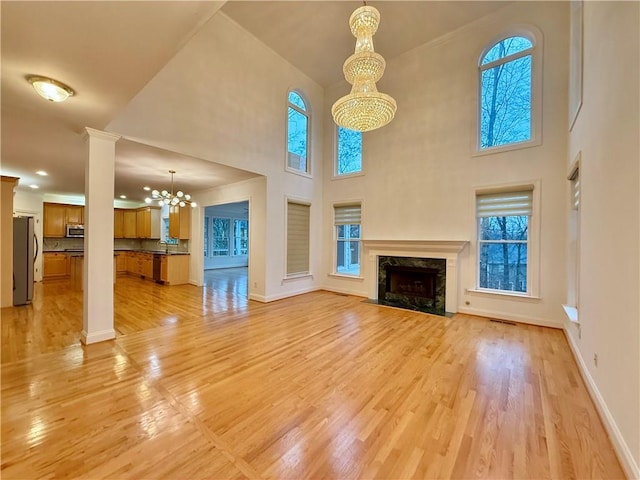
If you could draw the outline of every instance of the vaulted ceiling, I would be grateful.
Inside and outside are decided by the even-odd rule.
[[[60,194],[82,194],[84,190],[84,143],[80,135],[85,126],[103,129],[211,16],[222,12],[321,85],[326,87],[342,79],[342,63],[353,50],[354,42],[348,27],[348,17],[361,2],[348,1],[231,1],[227,2],[159,1],[130,2],[56,1],[4,1],[0,2],[1,14],[2,93],[1,100],[1,174],[21,177],[19,189],[29,190],[29,184],[38,184],[41,192]],[[505,2],[371,1],[380,11],[382,20],[375,41],[376,48],[387,60],[504,6]],[[121,140],[117,149],[115,195],[140,196],[141,184],[167,182],[169,168],[180,171],[176,177],[182,189],[194,191],[251,177],[251,173]],[[34,74],[49,76],[69,84],[78,92],[72,101],[56,104],[45,101],[36,95],[25,78]],[[49,177],[38,177],[34,172],[41,169],[49,172]]]

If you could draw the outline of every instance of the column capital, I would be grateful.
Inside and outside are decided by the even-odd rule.
[[[100,139],[109,140],[113,141],[114,143],[118,141],[123,136],[119,135],[110,133],[88,127],[84,127],[84,129],[82,133],[82,137],[86,140],[91,137],[100,138]]]

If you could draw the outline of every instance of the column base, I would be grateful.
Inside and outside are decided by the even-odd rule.
[[[87,333],[84,329],[81,333],[81,342],[86,345],[100,342],[114,339],[116,336],[115,330],[112,329],[89,333]]]

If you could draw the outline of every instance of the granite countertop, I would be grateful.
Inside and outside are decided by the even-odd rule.
[[[143,250],[121,249],[114,249],[114,255],[117,255],[122,252],[128,252],[126,251],[141,253],[145,253],[161,255],[190,255],[190,252],[179,252],[160,250]],[[78,249],[65,249],[63,250],[43,250],[43,253],[62,253],[66,254],[70,256],[84,256],[84,250]]]

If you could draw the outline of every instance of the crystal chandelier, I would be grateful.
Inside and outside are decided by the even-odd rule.
[[[332,108],[332,114],[336,124],[347,129],[362,132],[373,130],[384,126],[393,119],[397,108],[396,102],[391,96],[377,91],[376,83],[382,76],[386,65],[383,57],[374,51],[372,36],[376,33],[380,19],[379,10],[366,4],[355,10],[350,17],[349,22],[352,34],[356,37],[355,53],[346,60],[343,66],[344,77],[352,86],[351,92],[335,102]]]
[[[187,204],[194,208],[197,206],[196,202],[191,200],[191,195],[185,193],[179,190],[174,194],[174,182],[173,177],[176,172],[173,170],[169,170],[171,177],[171,191],[161,190],[163,191],[153,190],[150,197],[145,198],[145,203],[151,203],[155,200],[161,206],[165,205],[185,207]]]

